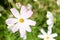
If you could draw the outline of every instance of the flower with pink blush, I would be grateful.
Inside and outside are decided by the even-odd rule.
[[[30,25],[35,26],[36,22],[29,19],[32,15],[33,13],[33,12],[30,8],[29,10],[24,6],[22,4],[21,8],[20,13],[14,8],[11,8],[10,10],[15,17],[16,18],[8,18],[6,21],[7,26],[8,24],[8,28],[10,31],[11,29],[13,33],[14,33],[19,30],[21,38],[26,39],[26,31],[31,32],[32,31],[30,27]]]

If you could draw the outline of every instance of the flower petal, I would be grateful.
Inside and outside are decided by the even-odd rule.
[[[55,23],[53,21],[49,19],[49,20],[46,21],[48,25],[51,25]]]
[[[41,31],[43,35],[46,35],[46,33],[43,29],[39,30]]]
[[[55,39],[51,37],[50,40],[55,40]]]
[[[23,15],[26,11],[27,10],[25,6],[22,5],[20,12],[21,15]]]
[[[48,30],[52,28],[53,26],[53,24],[48,26]]]
[[[18,32],[19,26],[20,28],[20,23],[17,23],[16,25],[12,27],[12,31],[14,34],[17,30]]]
[[[52,32],[52,28],[49,28],[47,33],[49,36]]]
[[[48,18],[52,20],[54,19],[54,17],[51,12],[47,11],[47,16],[46,14],[47,18]]]
[[[13,15],[17,18],[19,18],[20,17],[19,12],[14,8],[12,8],[10,9]]]
[[[6,24],[9,25],[14,24],[18,21],[17,20],[16,18],[10,18],[6,20]]]
[[[14,25],[13,23],[12,25],[8,25],[7,27],[9,31],[11,30]]]
[[[25,6],[22,6],[21,9],[21,15],[23,18],[27,18],[31,17],[33,13],[31,9],[28,10]]]
[[[53,39],[51,40],[55,40],[57,39]]]
[[[44,35],[38,35],[39,38],[44,38]]]
[[[56,37],[58,35],[55,33],[50,35],[52,36],[50,37]]]
[[[32,31],[30,27],[27,25],[26,25],[25,29],[29,32],[31,32]]]
[[[36,22],[29,19],[27,19],[26,22],[27,25],[31,25],[35,26],[36,24]]]
[[[33,12],[32,10],[28,10],[25,17],[28,18],[32,16]]]
[[[26,31],[24,26],[22,24],[20,28],[20,30],[19,28],[21,38],[26,39]]]

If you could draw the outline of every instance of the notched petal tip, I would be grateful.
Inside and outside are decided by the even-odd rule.
[[[15,10],[15,8],[11,8],[10,11]]]
[[[34,26],[36,25],[36,22],[31,20],[30,21],[31,23],[30,24]]]
[[[26,31],[31,32],[32,31],[30,27],[31,26],[26,26]]]
[[[15,17],[18,18],[20,17],[20,15],[16,8],[11,8],[10,10]]]
[[[35,23],[37,22],[33,21],[32,20],[31,25],[35,26],[37,24]]]

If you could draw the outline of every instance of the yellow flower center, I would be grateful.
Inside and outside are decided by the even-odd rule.
[[[49,36],[47,35],[45,39],[45,40],[49,40]]]
[[[24,21],[23,17],[22,19],[21,17],[19,20],[20,23],[23,23]]]

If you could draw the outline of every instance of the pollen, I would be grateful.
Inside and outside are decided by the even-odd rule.
[[[23,17],[22,19],[21,17],[19,20],[20,23],[23,23],[24,21]]]

